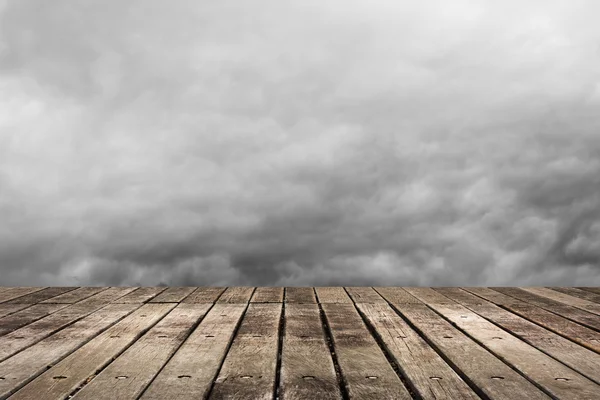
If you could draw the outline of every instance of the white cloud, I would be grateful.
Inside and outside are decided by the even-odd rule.
[[[596,1],[429,1],[261,2],[244,5],[239,2],[137,1],[128,3],[23,0],[0,2],[0,278],[2,284],[36,284],[68,282],[103,284],[232,284],[409,283],[422,284],[600,283],[598,253],[590,249],[600,208],[600,129],[598,86],[600,79],[600,27],[594,20],[600,9]]]

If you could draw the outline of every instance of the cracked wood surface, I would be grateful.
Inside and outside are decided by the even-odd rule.
[[[600,288],[583,287],[463,288],[367,287],[238,287],[0,287],[0,399],[287,399],[509,399],[541,399],[596,400],[600,398]]]

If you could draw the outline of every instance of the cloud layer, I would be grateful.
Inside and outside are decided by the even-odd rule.
[[[599,3],[593,0],[515,1],[302,1],[176,1],[140,0],[132,1],[0,0],[0,285],[156,285],[600,285],[600,46]]]

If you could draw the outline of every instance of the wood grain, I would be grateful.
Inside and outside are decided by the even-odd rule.
[[[370,400],[381,399],[411,399],[411,395],[387,360],[385,355],[382,351],[364,323],[353,304],[343,304],[327,303],[322,305],[333,340],[335,351],[348,393],[351,398]]]
[[[283,302],[284,288],[282,287],[260,287],[255,290],[250,302],[255,303],[279,303]]]
[[[108,290],[110,288],[102,287],[81,287],[77,289],[42,301],[44,303],[58,303],[73,304],[83,300],[104,291]]]
[[[430,288],[420,288],[407,291],[428,304],[433,309],[501,359],[507,362],[544,388],[551,395],[561,399],[586,400],[594,400],[600,392],[600,386],[594,382],[579,374],[532,346],[520,340],[458,303],[451,304],[427,301],[428,296],[420,294],[427,292],[435,296],[440,295]],[[540,368],[541,364],[545,368]]]
[[[502,328],[518,338],[551,356],[597,383],[600,383],[600,355],[542,327],[497,306],[463,290],[459,288],[435,288],[435,290],[454,300]]]
[[[496,291],[539,307],[551,312],[569,319],[578,323],[595,329],[600,330],[600,319],[598,316],[586,311],[562,303],[530,292],[520,288],[515,288],[504,287],[500,288],[492,288]]]
[[[34,304],[34,305],[5,317],[0,318],[0,336],[4,335],[17,329],[51,314],[67,306],[66,304]]]
[[[345,287],[346,290],[353,301],[357,303],[384,303],[386,302],[376,291],[369,287]]]
[[[285,303],[312,304],[316,304],[316,300],[315,296],[314,289],[309,287],[286,287],[285,292]]]
[[[209,312],[150,385],[140,398],[145,400],[180,399],[197,399],[206,397],[217,374],[230,344],[233,339],[235,331],[246,309],[246,305],[240,304],[216,304]]]
[[[24,296],[44,289],[43,287],[10,287],[0,293],[0,303],[7,302]]]
[[[563,287],[483,288],[351,287],[340,287],[64,287],[0,287],[0,399],[117,399],[172,400],[208,398],[215,399],[426,399],[596,399],[600,389],[600,289]]]
[[[146,331],[167,314],[177,304],[167,303],[146,304],[121,321],[87,343],[15,393],[11,398],[15,400],[37,400],[41,398],[46,400],[63,399],[73,392],[89,378],[93,377],[96,371],[101,370]]]
[[[318,298],[318,302],[322,304],[327,303],[352,303],[352,301],[343,287],[316,287],[315,290]]]
[[[197,289],[194,287],[170,287],[163,291],[158,295],[150,300],[149,299],[149,303],[177,303],[183,300],[194,291]]]
[[[564,337],[582,345],[590,349],[600,353],[600,332],[588,328],[559,315],[553,313],[544,309],[502,294],[488,288],[463,288],[465,290],[504,308],[513,313],[538,324]]]
[[[34,344],[76,321],[94,312],[110,303],[112,301],[126,294],[132,290],[127,288],[109,288],[79,302],[71,305],[32,323],[0,337],[0,361],[4,360],[8,357]]]
[[[248,307],[240,327],[221,368],[209,398],[214,399],[273,399],[277,369],[279,326],[282,309],[282,303],[252,303]]]
[[[135,310],[140,305],[130,304],[111,304],[80,320],[60,331],[42,340],[36,344],[18,353],[0,364],[0,377],[5,378],[0,380],[0,398],[4,398],[22,387],[27,383],[44,372],[66,356],[121,319]]]
[[[598,294],[584,290],[576,288],[570,287],[550,287],[550,289],[566,294],[600,304],[600,294]]]
[[[184,303],[198,304],[211,303],[215,303],[222,294],[227,288],[221,287],[199,287],[182,301]]]
[[[285,325],[282,349],[281,382],[281,398],[285,400],[301,400],[311,398],[327,400],[341,399],[341,393],[337,379],[332,357],[329,350],[321,321],[319,308],[317,304],[304,304],[293,303],[285,305]]]
[[[584,310],[597,315],[600,315],[600,304],[573,296],[555,291],[547,288],[535,287],[522,288],[522,289],[529,292],[552,300],[558,302],[577,308]]]
[[[103,370],[88,384],[75,394],[74,399],[106,400],[119,399],[136,399],[188,336],[191,331],[210,308],[210,304],[180,304],[167,315]]]
[[[445,360],[453,366],[455,370],[459,370],[462,378],[471,383],[471,387],[476,387],[483,395],[493,399],[511,399],[515,398],[538,399],[551,399],[548,395],[543,392],[499,359],[493,354],[456,328],[423,303],[399,303],[391,302],[394,308],[409,321],[412,327],[418,329],[419,334],[423,337],[439,351],[444,354]]]
[[[255,287],[228,287],[219,298],[216,303],[239,304],[244,304],[248,303],[254,291]]]
[[[145,303],[152,299],[167,289],[166,287],[142,287],[136,289],[130,293],[114,301],[114,303],[127,304],[140,304]]]
[[[358,303],[357,307],[377,332],[389,353],[423,399],[427,400],[480,399],[450,366],[405,322],[395,312],[388,304],[376,303]]]
[[[28,304],[35,304],[72,291],[78,288],[74,287],[49,287],[44,289],[22,296],[16,298],[12,300],[8,301],[8,303]]]

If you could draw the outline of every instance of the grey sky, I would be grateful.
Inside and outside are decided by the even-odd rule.
[[[69,285],[73,284],[276,285],[385,284],[412,285],[600,285],[600,23],[600,2],[593,0],[466,1],[355,1],[200,1],[0,0],[0,285]]]

